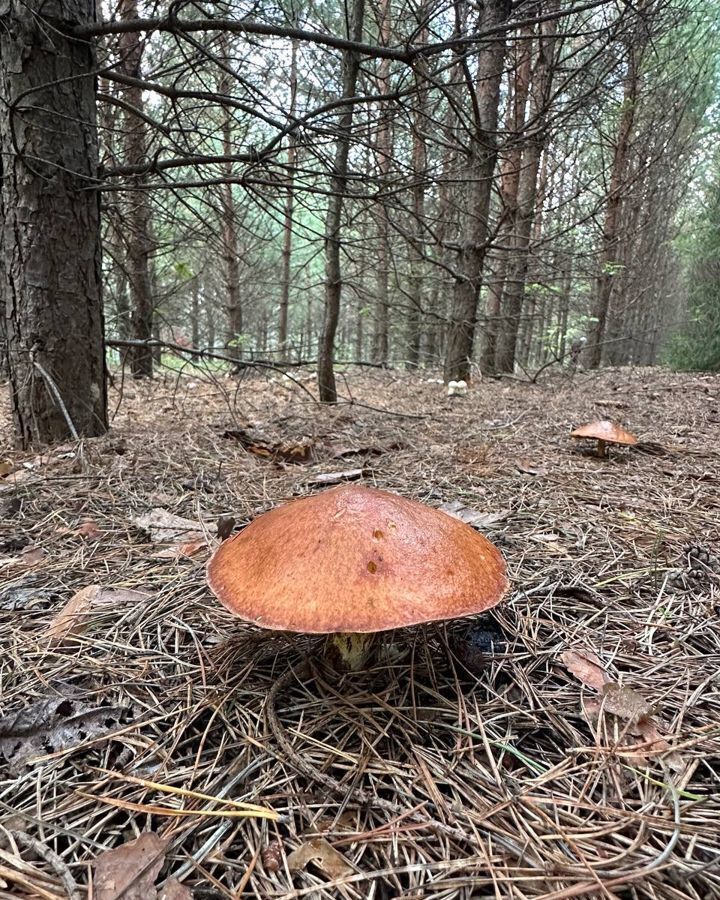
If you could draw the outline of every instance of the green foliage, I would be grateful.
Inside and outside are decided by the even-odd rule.
[[[666,350],[666,361],[675,368],[690,370],[720,371],[720,173],[708,192],[708,201],[703,219],[696,224],[695,240],[684,248],[687,260],[688,304],[688,315],[683,327],[670,341]]]
[[[246,333],[240,333],[235,335],[232,339],[227,342],[228,348],[244,350],[247,347],[251,346],[253,339],[253,335]]]
[[[176,261],[174,267],[175,273],[180,280],[187,281],[191,279],[195,274],[191,265],[185,261]]]
[[[626,269],[626,266],[623,264],[612,262],[606,262],[603,267],[603,272],[611,277],[613,277]]]

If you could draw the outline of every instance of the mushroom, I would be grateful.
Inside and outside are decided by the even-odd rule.
[[[258,517],[241,532],[219,546],[208,564],[208,583],[213,593],[228,609],[243,620],[265,628],[293,632],[331,635],[328,655],[341,669],[360,669],[369,657],[377,633],[402,627],[478,614],[500,602],[508,587],[504,560],[495,546],[468,525],[440,511],[400,496],[360,485],[344,485],[307,498],[291,501]]]
[[[634,445],[638,443],[634,435],[627,431],[617,424],[607,420],[599,420],[581,426],[571,432],[571,437],[577,439],[597,439],[597,446],[595,455],[602,458],[608,458],[608,444],[627,445]]]
[[[455,381],[454,380],[447,383],[447,392],[448,396],[462,395],[461,396],[467,395],[467,384],[465,380]]]

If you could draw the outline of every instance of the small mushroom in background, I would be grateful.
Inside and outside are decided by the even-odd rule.
[[[345,485],[273,508],[218,548],[208,564],[208,583],[215,596],[240,619],[265,628],[300,633],[331,634],[328,656],[340,669],[357,670],[368,661],[379,633],[408,626],[475,615],[497,604],[509,588],[504,560],[495,546],[468,525],[440,511],[400,496],[360,485]]]
[[[447,396],[462,396],[467,395],[467,384],[465,380],[453,381],[448,382],[447,389]]]
[[[633,434],[627,431],[617,424],[607,420],[599,420],[581,426],[571,432],[571,437],[575,439],[592,439],[597,440],[596,456],[603,458],[608,458],[608,444],[631,446],[639,443]]]

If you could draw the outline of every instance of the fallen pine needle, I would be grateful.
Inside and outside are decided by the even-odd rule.
[[[175,817],[189,817],[194,816],[218,818],[249,818],[254,817],[267,819],[273,821],[279,821],[283,819],[282,815],[272,810],[249,810],[245,809],[217,810],[197,810],[177,809],[169,807],[141,804],[107,797],[101,797],[80,791],[75,791],[78,796],[95,801],[99,801],[117,808],[139,812],[145,814]]]
[[[180,796],[220,803],[251,812],[264,814],[272,811],[262,806],[226,798],[221,798],[211,795],[179,787],[175,787],[143,779],[135,776],[119,774],[105,769],[96,770],[113,778],[142,786],[162,792]]]

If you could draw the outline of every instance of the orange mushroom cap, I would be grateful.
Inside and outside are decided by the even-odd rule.
[[[504,559],[494,545],[468,525],[444,513],[401,496],[362,486],[346,485],[282,505],[262,515],[216,550],[208,565],[208,585],[220,601],[240,618],[266,628],[308,633],[373,632],[476,614],[499,603],[508,588]]]
[[[637,444],[637,440],[634,435],[624,429],[620,426],[608,420],[599,420],[581,426],[571,432],[571,437],[576,438],[584,438],[601,440],[607,443],[611,443],[629,445],[633,445]]]

